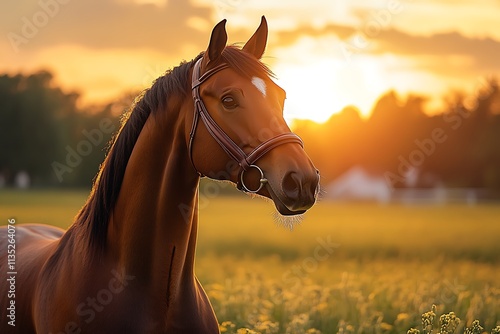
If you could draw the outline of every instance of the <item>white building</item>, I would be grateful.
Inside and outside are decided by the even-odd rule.
[[[358,166],[354,166],[329,184],[326,188],[326,192],[325,197],[329,199],[342,200],[376,201],[385,203],[390,201],[391,197],[391,190],[382,175],[373,175],[369,173],[363,168]]]

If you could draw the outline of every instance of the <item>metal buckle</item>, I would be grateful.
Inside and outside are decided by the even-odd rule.
[[[251,193],[255,193],[259,192],[262,188],[268,181],[265,177],[263,172],[261,168],[256,165],[249,165],[248,169],[249,168],[253,168],[257,169],[260,173],[260,183],[259,187],[255,190],[252,190],[248,188],[245,184],[244,179],[244,173],[249,169],[245,170],[242,170],[240,177],[240,181],[244,191]]]

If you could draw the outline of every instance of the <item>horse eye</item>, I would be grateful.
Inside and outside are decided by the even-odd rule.
[[[222,98],[222,103],[225,109],[233,109],[237,107],[238,105],[235,99],[231,96],[226,96]]]

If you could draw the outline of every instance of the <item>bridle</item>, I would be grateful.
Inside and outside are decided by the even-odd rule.
[[[195,169],[201,175],[202,175],[195,167],[192,155],[192,147],[199,119],[200,117],[210,134],[222,148],[226,152],[228,156],[238,163],[240,169],[237,187],[239,190],[243,190],[250,193],[257,193],[268,182],[261,168],[255,164],[256,161],[271,150],[281,145],[289,143],[295,143],[303,146],[302,140],[295,134],[290,132],[282,133],[260,144],[247,154],[225,133],[211,116],[202,100],[199,90],[201,84],[216,73],[224,69],[229,68],[228,64],[224,63],[213,68],[207,71],[200,77],[200,70],[202,59],[201,57],[194,65],[192,77],[192,93],[194,104],[194,117],[190,133],[189,148],[189,155]],[[252,168],[256,169],[260,174],[260,183],[258,188],[253,190],[248,188],[244,181],[244,173]]]

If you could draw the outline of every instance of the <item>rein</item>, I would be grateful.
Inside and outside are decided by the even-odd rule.
[[[209,70],[200,77],[200,70],[202,59],[201,57],[194,65],[192,79],[192,93],[194,104],[194,115],[193,122],[190,133],[189,150],[190,159],[196,171],[201,175],[194,164],[192,153],[192,148],[198,122],[200,118],[210,134],[222,148],[226,152],[228,156],[237,162],[240,167],[239,176],[237,186],[238,189],[251,193],[257,193],[268,181],[265,177],[263,170],[254,163],[271,150],[281,145],[289,143],[296,143],[303,147],[303,143],[299,136],[290,132],[280,134],[260,144],[247,154],[227,135],[211,116],[202,100],[199,90],[200,85],[213,75],[218,72],[229,67],[229,65],[224,63]],[[260,183],[258,188],[253,190],[248,188],[244,181],[244,173],[252,168],[256,169],[260,174]]]

